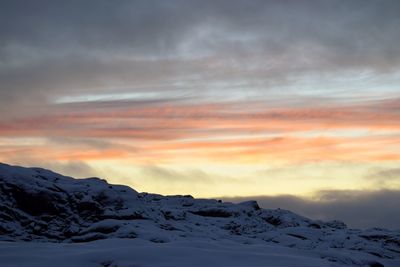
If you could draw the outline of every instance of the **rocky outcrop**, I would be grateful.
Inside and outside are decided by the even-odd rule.
[[[209,199],[195,199],[190,196],[164,196],[138,192],[126,186],[109,184],[104,180],[98,178],[76,179],[38,168],[25,168],[0,164],[0,240],[9,241],[85,242],[109,238],[140,238],[160,243],[193,238],[209,240],[224,239],[234,240],[244,243],[277,243],[284,246],[310,250],[328,251],[333,249],[348,250],[368,255],[379,262],[379,258],[400,259],[400,232],[377,228],[366,230],[348,229],[344,223],[339,221],[324,222],[310,219],[282,209],[270,210],[260,208],[255,200],[236,204]],[[351,262],[351,259],[334,259],[327,251],[326,258],[333,261]]]

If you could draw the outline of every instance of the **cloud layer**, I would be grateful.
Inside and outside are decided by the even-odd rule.
[[[398,166],[400,159],[400,45],[400,2],[392,0],[328,1],[305,0],[293,1],[190,0],[102,1],[5,1],[0,2],[0,161],[25,165],[42,165],[70,175],[83,176],[105,176],[115,182],[126,183],[142,189],[162,193],[189,193],[197,196],[238,195],[292,194],[296,197],[319,190],[360,190],[354,203],[369,202],[375,194],[371,190],[389,190],[389,195],[399,189]],[[339,216],[354,204],[332,201],[323,205],[297,198],[290,204],[312,215],[327,206]],[[385,198],[378,192],[376,198],[390,206],[396,198]]]
[[[260,205],[265,208],[279,208],[288,209],[311,218],[323,220],[329,220],[338,219],[342,220],[351,227],[360,228],[368,228],[378,226],[393,229],[399,229],[400,223],[400,216],[397,211],[398,209],[397,204],[400,200],[400,191],[394,190],[364,191],[342,191],[335,190],[331,191],[323,191],[316,193],[313,199],[297,197],[292,195],[270,196],[254,196],[247,198],[227,198],[223,200],[238,202],[252,199],[256,199]]]
[[[204,93],[217,94],[222,98],[264,94],[276,90],[277,84],[290,94],[300,94],[306,91],[321,91],[328,95],[334,94],[339,88],[331,89],[329,84],[337,83],[341,90],[348,90],[366,94],[372,89],[362,85],[375,76],[378,82],[388,83],[388,78],[378,76],[397,71],[399,64],[399,47],[400,35],[397,29],[399,3],[395,1],[295,1],[177,1],[120,1],[114,4],[107,1],[69,1],[65,3],[50,1],[37,1],[33,3],[25,3],[17,1],[3,1],[0,16],[0,54],[1,106],[11,112],[20,113],[21,108],[45,104],[62,96],[129,92],[136,91],[163,91],[172,89],[180,95],[187,94],[204,98]],[[314,79],[320,79],[323,84],[308,84]],[[294,83],[299,84],[304,88],[290,88]],[[344,77],[343,81],[337,81],[337,73]]]

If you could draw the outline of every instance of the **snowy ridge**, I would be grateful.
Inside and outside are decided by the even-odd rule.
[[[323,222],[306,218],[286,210],[261,209],[255,201],[236,204],[207,199],[195,199],[190,196],[163,196],[155,194],[139,193],[129,187],[120,185],[112,185],[98,178],[76,179],[38,168],[26,168],[0,164],[0,241],[34,241],[60,243],[78,243],[106,239],[122,238],[133,244],[146,242],[155,246],[187,243],[198,244],[217,242],[233,242],[236,246],[253,247],[259,249],[263,247],[280,247],[295,254],[310,253],[330,266],[400,266],[400,232],[376,228],[367,230],[348,229],[344,223],[339,221]],[[0,256],[4,246],[10,246],[11,242],[0,242]],[[92,242],[96,244],[107,244],[110,240]],[[37,247],[50,245],[37,243]]]

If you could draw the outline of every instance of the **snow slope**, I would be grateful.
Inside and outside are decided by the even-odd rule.
[[[81,266],[93,267],[106,266],[120,267],[147,266],[162,266],[166,267],[187,266],[199,267],[210,266],[229,266],[233,267],[240,266],[269,266],[284,267],[288,266],[307,267],[342,266],[341,264],[328,261],[320,258],[319,254],[309,251],[301,251],[269,244],[244,245],[236,242],[228,241],[203,241],[193,240],[185,242],[181,241],[162,244],[153,243],[142,239],[108,239],[88,243],[76,244],[22,243],[0,243],[0,258],[3,266],[33,267],[54,266],[60,267]],[[368,261],[366,267],[373,261]],[[393,264],[384,266],[397,266]]]
[[[345,224],[339,221],[324,222],[312,220],[282,209],[270,210],[260,208],[255,201],[236,204],[207,199],[195,199],[190,196],[165,196],[137,192],[129,187],[109,184],[99,178],[75,179],[38,168],[25,168],[0,164],[0,241],[0,260],[8,266],[52,266],[55,260],[59,266],[328,266],[400,266],[400,232],[376,228],[367,230],[348,229]]]

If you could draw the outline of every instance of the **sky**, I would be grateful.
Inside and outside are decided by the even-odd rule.
[[[400,218],[387,221],[400,197],[400,2],[395,0],[307,1],[210,0],[82,1],[4,1],[0,2],[0,161],[10,164],[45,167],[75,177],[101,176],[112,183],[127,184],[138,190],[163,194],[190,194],[196,197],[217,197],[229,199],[256,198],[266,207],[287,207],[324,220],[338,215],[361,227],[377,224],[400,228]],[[364,214],[354,215],[354,207],[364,206]],[[369,222],[371,207],[374,212],[378,221]]]

